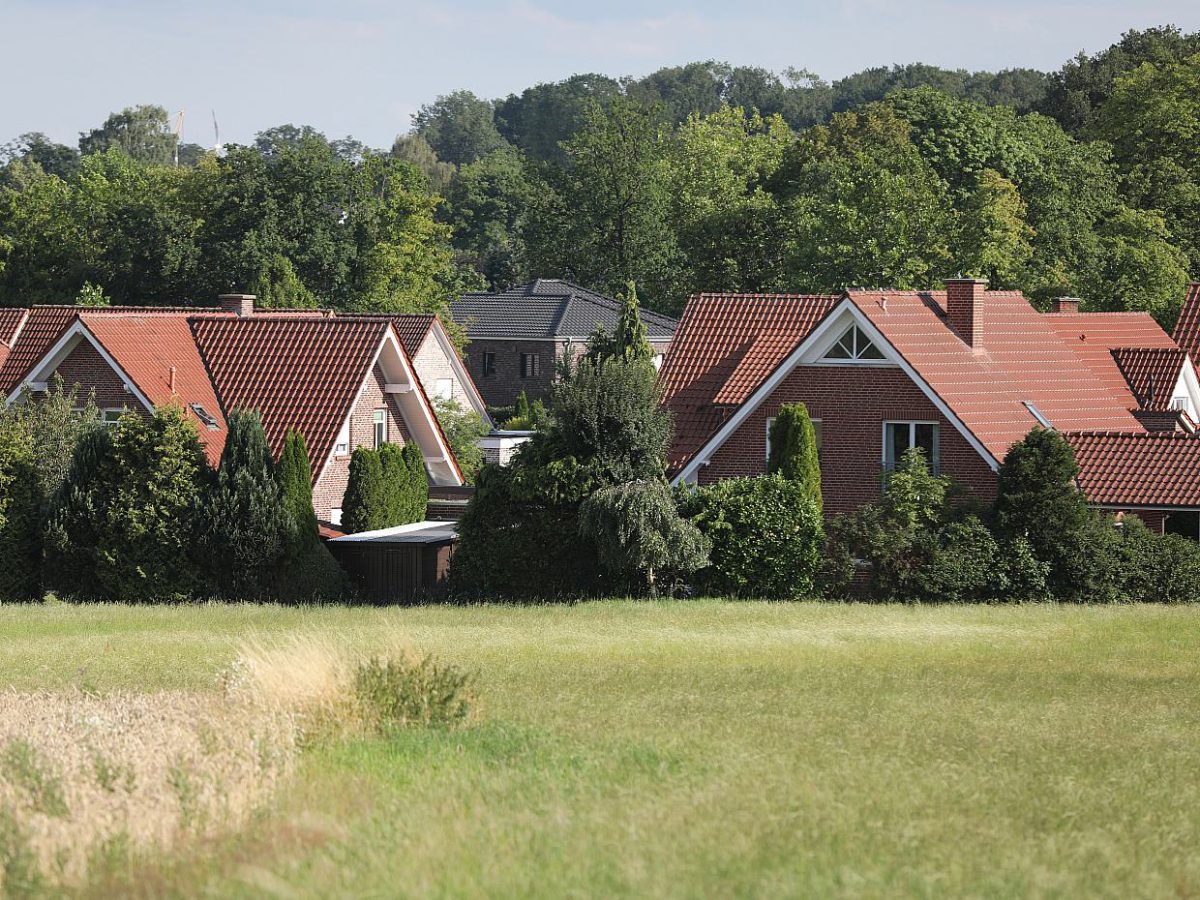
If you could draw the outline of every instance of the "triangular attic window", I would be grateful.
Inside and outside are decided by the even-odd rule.
[[[885,356],[856,325],[851,325],[825,355],[824,360],[884,360]]]

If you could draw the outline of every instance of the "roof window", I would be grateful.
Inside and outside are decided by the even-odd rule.
[[[199,420],[206,426],[208,430],[218,430],[218,425],[216,418],[210,413],[200,403],[191,403],[190,408]]]
[[[885,359],[884,355],[874,343],[855,324],[845,331],[841,337],[826,353],[823,358],[827,360],[844,360],[853,361],[858,360],[881,361]]]

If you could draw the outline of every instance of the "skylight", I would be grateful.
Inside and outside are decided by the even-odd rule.
[[[824,356],[825,360],[871,360],[875,361],[884,360],[885,356],[861,330],[856,324],[851,326]]]
[[[1031,401],[1022,401],[1023,404],[1040,425],[1049,430],[1055,430],[1052,424]]]
[[[193,403],[189,405],[193,412],[202,423],[210,430],[218,430],[218,425],[216,418],[210,413],[200,403]]]

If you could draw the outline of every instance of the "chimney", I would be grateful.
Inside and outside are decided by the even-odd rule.
[[[1080,299],[1075,297],[1058,297],[1052,299],[1052,312],[1057,313],[1075,313],[1079,312]]]
[[[240,317],[246,317],[253,314],[256,295],[246,294],[221,294],[218,299],[220,308],[224,311],[233,313]]]
[[[984,298],[987,285],[987,280],[963,277],[946,280],[947,301],[946,306],[947,318],[951,326],[964,342],[974,349],[980,349],[983,341]]]

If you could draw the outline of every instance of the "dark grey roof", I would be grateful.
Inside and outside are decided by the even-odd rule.
[[[530,339],[585,340],[598,325],[611,332],[619,316],[620,304],[614,299],[566,281],[554,279],[540,279],[502,292],[466,294],[451,304],[451,314],[460,325],[465,325],[469,339]],[[650,340],[669,340],[673,335],[678,321],[642,308],[641,315]]]

